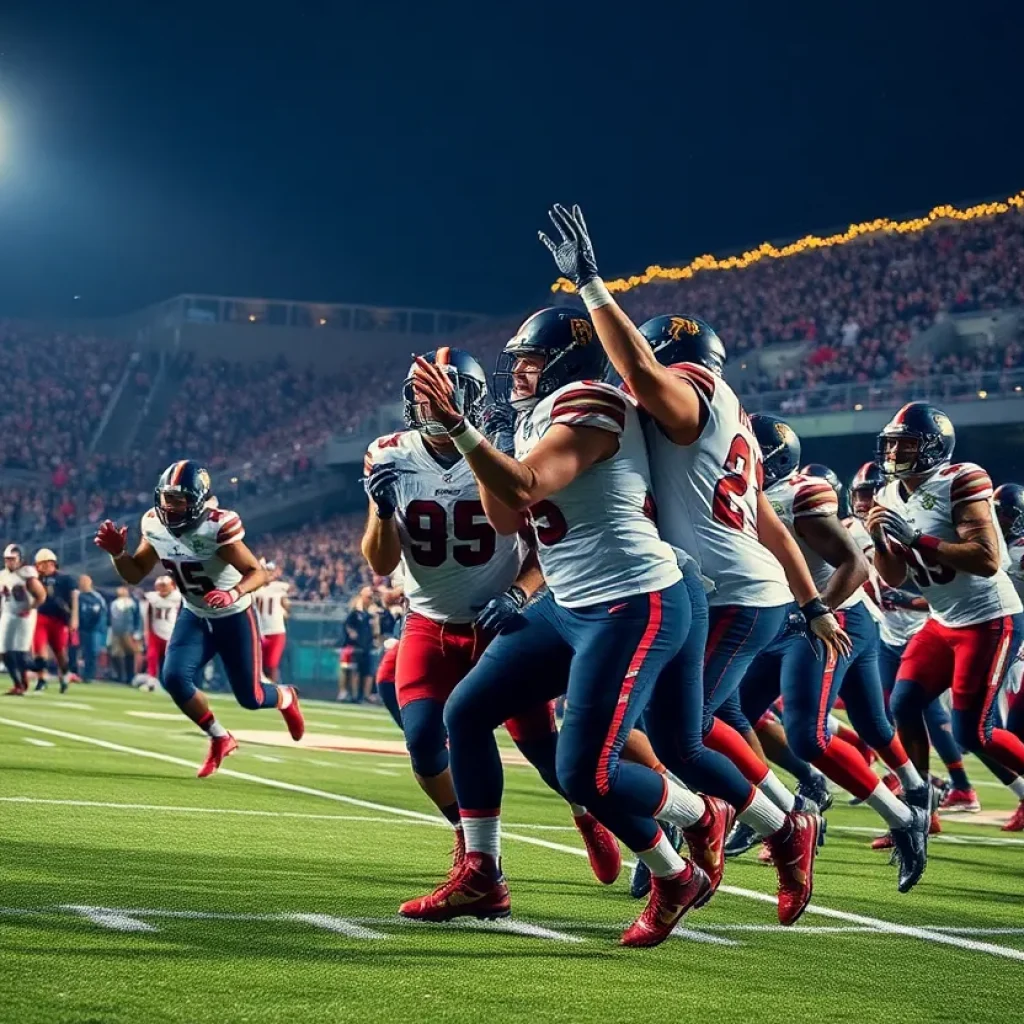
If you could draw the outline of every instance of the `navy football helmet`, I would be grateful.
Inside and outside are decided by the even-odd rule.
[[[766,414],[755,414],[750,417],[751,427],[761,449],[763,464],[763,479],[765,486],[769,486],[793,473],[799,467],[801,451],[801,443],[793,429],[784,421],[777,417]]]
[[[702,365],[717,375],[722,375],[727,356],[724,344],[713,328],[703,320],[690,315],[664,315],[652,318],[639,327],[639,332],[650,344],[659,362],[663,365],[686,362]]]
[[[166,528],[177,535],[198,524],[212,498],[210,474],[195,460],[180,460],[167,467],[160,476],[154,491],[154,505],[157,516]]]
[[[929,474],[950,460],[955,446],[955,431],[947,415],[930,404],[923,402],[912,402],[903,406],[877,436],[876,459],[887,476],[899,478]]]
[[[885,485],[886,477],[881,467],[875,462],[867,462],[860,467],[854,476],[849,487],[850,511],[857,518],[864,519],[871,507],[875,494]]]
[[[487,381],[485,372],[477,360],[467,352],[458,348],[441,347],[422,356],[426,361],[443,368],[454,388],[458,406],[472,426],[479,427],[487,399]],[[441,424],[431,420],[424,415],[424,405],[416,398],[413,388],[413,378],[414,362],[403,384],[403,416],[407,426],[429,436],[444,436],[448,432]]]
[[[534,314],[523,323],[499,355],[494,375],[494,389],[497,401],[510,403],[518,412],[527,409],[569,383],[584,380],[601,380],[605,373],[606,361],[588,313],[575,307],[561,306],[544,309]]]
[[[1014,483],[1007,483],[996,488],[993,498],[997,518],[1005,540],[1009,543],[1024,536],[1024,486]]]

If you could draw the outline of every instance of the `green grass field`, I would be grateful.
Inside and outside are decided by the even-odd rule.
[[[563,1021],[783,1021],[1004,1021],[1024,983],[1024,837],[1002,834],[995,824],[947,822],[944,836],[932,842],[928,873],[911,895],[899,896],[887,856],[867,848],[877,820],[839,793],[818,865],[814,903],[795,929],[776,926],[773,871],[749,857],[730,862],[722,891],[662,947],[641,952],[617,948],[619,930],[636,912],[624,877],[607,889],[593,881],[566,809],[527,767],[507,767],[504,860],[514,899],[511,922],[436,926],[405,924],[395,914],[400,901],[434,886],[447,870],[450,841],[412,780],[391,721],[379,710],[306,703],[308,731],[326,746],[378,745],[379,752],[352,752],[255,741],[287,736],[277,714],[243,712],[229,698],[216,700],[217,715],[242,738],[242,749],[207,781],[194,778],[206,743],[163,696],[95,685],[0,702],[0,1022],[118,1022]],[[977,764],[971,764],[986,811],[1010,810],[1011,802]]]

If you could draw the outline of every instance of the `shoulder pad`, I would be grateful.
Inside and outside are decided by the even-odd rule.
[[[718,378],[709,370],[705,367],[694,363],[683,362],[672,364],[668,368],[674,376],[686,380],[709,402],[713,399]]]
[[[364,475],[368,475],[374,464],[392,461],[399,451],[405,448],[410,431],[399,431],[376,438],[370,445],[364,457]]]
[[[950,499],[952,506],[965,501],[986,500],[991,499],[993,492],[992,482],[987,472],[979,466],[973,463],[962,463],[950,467],[943,473],[948,473],[952,478],[950,485]]]
[[[619,434],[624,430],[629,400],[619,389],[603,383],[585,381],[572,383],[556,391],[551,397],[550,420],[552,425],[559,423],[564,425],[597,427]]]
[[[823,516],[836,515],[838,511],[838,497],[828,482],[819,478],[799,477],[794,479],[793,513],[795,517],[806,516]]]

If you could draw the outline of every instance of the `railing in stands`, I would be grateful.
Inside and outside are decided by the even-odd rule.
[[[853,411],[896,409],[910,401],[928,401],[940,406],[961,402],[1000,398],[1024,397],[1024,369],[1009,370],[991,370],[927,376],[909,380],[892,379],[874,382],[835,385],[818,388],[741,394],[740,399],[748,413],[763,412],[794,416]]]

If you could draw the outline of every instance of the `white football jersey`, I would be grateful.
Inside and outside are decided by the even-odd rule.
[[[32,605],[32,599],[27,588],[27,581],[39,576],[34,566],[23,565],[14,570],[10,570],[5,567],[0,570],[0,605],[3,613],[17,615],[30,609]]]
[[[515,444],[516,459],[525,459],[552,426],[559,424],[608,430],[619,437],[619,448],[611,458],[593,465],[560,491],[531,507],[530,515],[538,541],[538,555],[545,580],[558,604],[573,609],[664,589],[683,578],[672,548],[661,539],[652,517],[653,505],[647,453],[635,403],[614,386],[581,381],[564,386],[542,400],[518,419]]]
[[[796,521],[802,517],[835,516],[838,512],[838,497],[830,484],[822,478],[793,473],[766,489],[765,493],[779,517],[783,521],[798,544],[819,593],[823,593],[835,570],[829,563],[812,549],[800,536],[796,529]],[[858,587],[836,610],[847,609],[863,602],[865,598],[862,590]]]
[[[1007,553],[1009,561],[1006,571],[1019,597],[1024,601],[1024,538],[1016,538],[1009,544]]]
[[[238,513],[225,509],[208,507],[198,524],[176,537],[162,524],[154,508],[145,513],[141,521],[142,536],[152,545],[164,567],[174,579],[186,607],[196,615],[209,618],[223,617],[244,612],[251,606],[251,595],[246,594],[228,608],[212,609],[203,600],[205,594],[216,589],[227,591],[241,582],[242,574],[218,556],[217,552],[222,546],[242,540],[246,532]]]
[[[775,607],[793,601],[783,568],[773,554],[759,542],[757,528],[757,500],[761,485],[760,451],[747,416],[729,385],[703,366],[682,362],[668,368],[693,386],[708,415],[699,439],[688,447],[673,443],[651,416],[643,418],[660,534],[667,542],[691,554],[715,586],[708,599],[711,605],[739,605],[749,607]]]
[[[286,626],[284,600],[288,596],[289,584],[282,580],[274,580],[253,593],[253,598],[258,618],[261,636],[265,636],[286,633]]]
[[[156,636],[164,640],[169,640],[182,605],[182,594],[174,588],[166,597],[156,591],[146,592],[145,597],[145,619],[148,629]]]
[[[905,548],[890,542],[906,560],[911,574],[928,603],[936,620],[947,627],[963,627],[1022,612],[1022,604],[1005,569],[1001,567],[994,576],[988,578],[961,572],[940,564],[928,552]],[[909,496],[899,481],[890,481],[876,497],[878,503],[897,512],[911,525],[926,534],[947,542],[959,542],[953,517],[955,508],[963,503],[982,500],[991,502],[993,487],[987,472],[972,462],[942,466]],[[992,519],[1004,567],[1009,562],[1006,546],[993,513]]]
[[[860,549],[869,561],[869,580],[863,585],[869,596],[864,605],[879,625],[882,642],[893,647],[902,647],[923,627],[928,617],[928,612],[903,608],[893,608],[887,609],[883,607],[883,593],[888,588],[873,565],[874,545],[869,532],[861,520],[852,516],[842,520]]]
[[[410,430],[377,439],[368,450],[365,465],[366,473],[373,465],[392,464],[401,470],[397,486],[396,520],[402,548],[401,569],[404,589],[411,610],[435,621],[471,622],[491,599],[508,589],[518,576],[527,549],[518,536],[499,536],[487,520],[480,498],[477,484],[465,458],[445,469],[428,451],[419,432]]]

